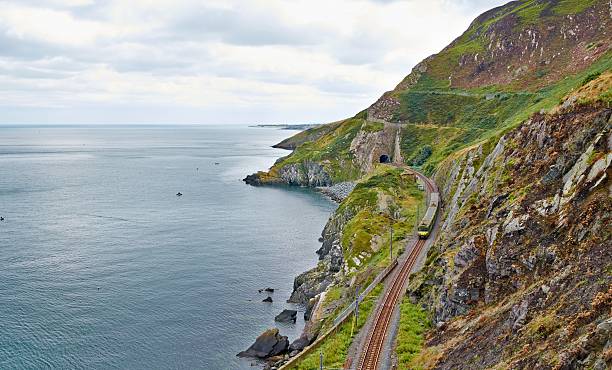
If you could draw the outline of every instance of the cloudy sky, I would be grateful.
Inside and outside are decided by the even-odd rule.
[[[385,91],[392,88],[423,58],[438,51],[467,28],[473,18],[489,8],[503,4],[502,0],[135,0],[17,0],[0,2],[0,123],[280,123],[327,122],[353,115],[370,104]]]

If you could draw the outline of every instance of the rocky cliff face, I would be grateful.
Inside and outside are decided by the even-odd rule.
[[[610,165],[612,158],[611,110],[607,102],[569,103],[576,97],[568,97],[565,107],[552,114],[537,114],[523,124],[500,137],[457,154],[441,165],[436,177],[446,203],[441,236],[430,253],[429,262],[421,276],[413,283],[413,297],[428,306],[439,329],[431,333],[427,351],[435,360],[434,368],[447,369],[472,368],[591,368],[604,369],[612,363],[612,350],[610,317],[612,306],[612,247],[609,227],[612,215]],[[602,83],[612,86],[604,75],[586,87]]]
[[[347,222],[354,216],[348,211],[343,211],[335,212],[329,219],[322,233],[322,245],[317,252],[320,261],[316,267],[297,276],[294,281],[294,290],[289,300],[291,302],[306,304],[312,299],[327,289],[328,286],[338,280],[335,276],[342,270],[343,262],[343,252],[341,244],[342,231]]]

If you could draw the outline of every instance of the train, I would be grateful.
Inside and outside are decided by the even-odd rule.
[[[436,217],[438,212],[439,204],[439,193],[435,192],[430,194],[429,204],[427,208],[426,212],[423,218],[419,224],[417,231],[420,239],[427,239],[429,236],[435,224]]]

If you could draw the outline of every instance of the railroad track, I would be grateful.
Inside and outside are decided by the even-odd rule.
[[[403,295],[408,278],[425,244],[426,239],[418,239],[396,275],[394,277],[390,287],[383,298],[382,305],[380,305],[375,315],[372,328],[367,337],[364,348],[359,359],[357,366],[357,370],[376,370],[378,366],[393,313]],[[424,179],[428,192],[436,191],[435,183],[420,174],[418,175]]]
[[[374,325],[368,336],[366,344],[358,365],[358,369],[363,370],[376,370],[377,368],[391,318],[399,300],[403,294],[406,281],[423,247],[425,240],[419,239],[404,262],[399,272],[396,274],[391,286],[384,298],[384,302],[376,314]]]

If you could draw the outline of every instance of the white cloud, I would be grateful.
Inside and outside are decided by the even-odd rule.
[[[417,62],[442,48],[465,29],[473,18],[488,8],[503,3],[496,0],[406,0],[402,1],[346,0],[212,0],[204,2],[193,0],[109,0],[100,4],[87,0],[49,0],[45,1],[0,1],[0,111],[4,120],[27,121],[58,119],[80,122],[99,121],[100,117],[113,122],[132,121],[213,122],[247,123],[245,117],[255,121],[330,121],[351,115],[366,107],[383,92],[394,87]]]
[[[70,13],[47,9],[15,6],[10,4],[1,4],[0,9],[0,23],[8,36],[13,36],[20,39],[39,41],[61,44],[69,46],[81,46],[93,43],[99,38],[104,37],[109,38],[119,35],[119,29],[111,28],[100,22],[76,19]]]

